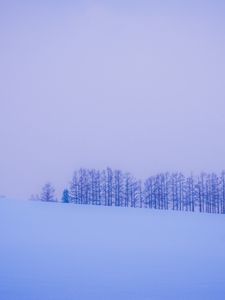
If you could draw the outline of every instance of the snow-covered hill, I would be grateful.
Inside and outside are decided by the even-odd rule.
[[[76,206],[72,204],[68,204],[16,201],[0,199],[0,300],[72,300],[95,299],[99,300],[124,299],[134,300],[175,299],[184,300],[188,299],[205,300],[225,300],[225,216],[212,214],[198,214],[137,209],[115,208],[91,206]]]

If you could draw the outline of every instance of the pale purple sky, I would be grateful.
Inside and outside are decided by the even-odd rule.
[[[140,179],[161,171],[199,172],[225,169],[225,1],[77,1],[75,5],[72,1],[5,1],[0,1],[0,136],[1,140],[0,165],[0,193],[15,198],[28,198],[31,193],[37,193],[46,180],[54,183],[59,194],[71,178],[73,171],[79,167],[102,168],[109,166],[131,172]]]

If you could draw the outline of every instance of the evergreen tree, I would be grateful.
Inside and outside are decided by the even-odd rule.
[[[65,203],[69,203],[70,201],[69,193],[68,189],[64,189],[62,196],[62,202]]]

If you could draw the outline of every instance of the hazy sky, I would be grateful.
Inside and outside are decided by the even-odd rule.
[[[20,1],[0,0],[0,136],[1,140],[0,157],[0,193],[15,198],[28,198],[31,193],[37,193],[46,180],[54,183],[59,193],[70,180],[74,170],[80,167],[101,168],[109,166],[129,171],[138,177],[142,178],[160,171],[167,171],[199,172],[225,169],[225,1],[214,0],[208,1],[145,1],[141,0],[93,1]]]

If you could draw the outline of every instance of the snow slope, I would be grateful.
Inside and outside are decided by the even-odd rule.
[[[225,299],[225,216],[221,215],[158,211],[152,211],[147,209],[117,208],[90,206],[76,206],[72,204],[46,203],[0,199],[0,300],[70,300],[95,299],[99,300],[124,299],[134,300],[151,299],[187,299],[208,300]]]

